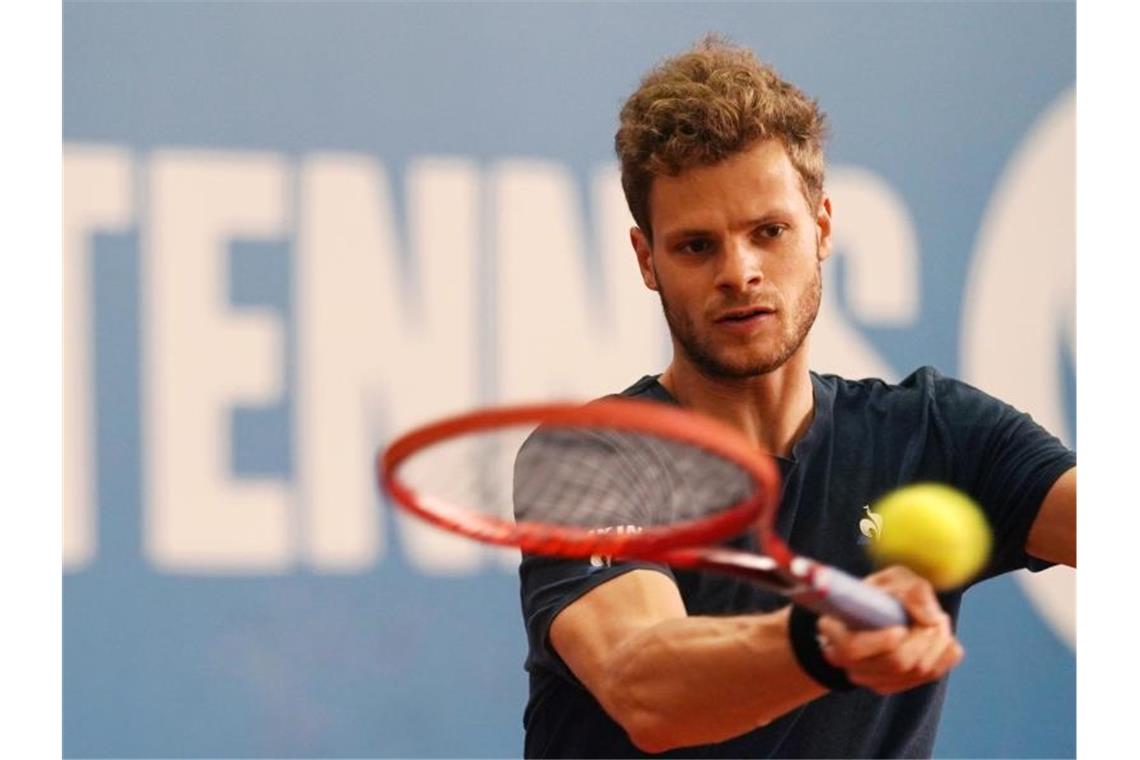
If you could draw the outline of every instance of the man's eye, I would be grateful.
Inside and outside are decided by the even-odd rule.
[[[683,252],[698,254],[710,252],[712,245],[711,241],[704,239],[692,239],[681,244],[680,249]]]
[[[773,239],[779,238],[787,229],[782,225],[775,224],[773,225],[767,225],[761,228],[760,231],[761,236],[766,238]]]

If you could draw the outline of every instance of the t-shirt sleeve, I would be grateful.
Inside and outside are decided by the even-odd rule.
[[[973,497],[985,511],[993,531],[994,545],[990,563],[978,580],[1022,568],[1036,571],[1054,564],[1031,557],[1025,550],[1026,539],[1046,494],[1062,474],[1076,465],[1075,453],[1028,415],[968,384],[941,376],[931,370],[939,426],[948,436],[955,484]]]
[[[514,466],[513,501],[515,518],[522,523],[561,524],[601,531],[633,529],[652,525],[661,515],[670,493],[664,468],[667,458],[653,455],[641,439],[609,431],[544,427],[534,432],[519,451]],[[524,554],[520,569],[520,591],[523,616],[529,642],[528,671],[540,666],[573,681],[577,680],[549,643],[549,629],[555,617],[573,602],[600,585],[636,568],[654,569],[674,577],[666,566],[645,562],[620,562],[601,557],[582,559],[556,558]]]
[[[648,562],[614,562],[609,564],[601,558],[593,561],[560,559],[528,555],[524,555],[519,571],[522,611],[529,647],[526,666],[528,671],[538,667],[557,673],[575,683],[577,679],[554,649],[549,640],[549,630],[554,618],[568,606],[595,588],[627,572],[637,569],[649,569],[659,571],[673,578],[672,572],[667,566]]]

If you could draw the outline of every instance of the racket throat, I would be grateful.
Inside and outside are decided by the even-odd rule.
[[[810,581],[810,573],[807,578],[794,572],[793,568],[783,566],[772,557],[726,549],[708,548],[697,550],[691,550],[693,561],[685,563],[696,569],[707,570],[736,577],[761,587],[768,588],[793,598],[814,593],[811,587],[806,581]],[[673,563],[671,552],[670,563]]]

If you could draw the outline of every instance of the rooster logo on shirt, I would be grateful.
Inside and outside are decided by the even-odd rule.
[[[883,530],[883,520],[882,516],[872,511],[869,505],[864,505],[863,509],[866,514],[859,522],[859,530],[864,538],[859,541],[860,544],[865,544],[871,541],[878,540]]]

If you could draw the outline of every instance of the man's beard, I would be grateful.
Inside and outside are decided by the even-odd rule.
[[[726,357],[718,356],[712,341],[699,335],[689,314],[672,308],[663,287],[659,287],[658,292],[670,331],[682,348],[687,358],[706,376],[712,378],[740,380],[767,374],[784,365],[802,345],[816,319],[821,302],[822,284],[821,270],[817,256],[814,277],[790,309],[781,309],[779,313],[786,319],[785,328],[777,338],[773,350],[758,356],[754,355],[735,362]]]

